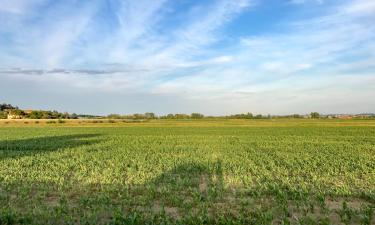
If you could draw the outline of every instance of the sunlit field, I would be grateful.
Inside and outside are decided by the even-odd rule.
[[[310,119],[244,120],[161,120],[141,121],[107,120],[69,120],[65,121],[31,120],[1,120],[0,125],[0,224],[297,224],[375,224],[375,120],[314,120]]]

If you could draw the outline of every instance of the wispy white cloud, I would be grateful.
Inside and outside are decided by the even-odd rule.
[[[324,0],[289,0],[289,2],[287,3],[292,4],[298,5],[300,4],[304,4],[310,2],[312,2],[322,4],[324,3]]]
[[[277,99],[272,97],[262,102],[252,100],[266,96],[272,93],[280,98],[290,96],[299,96],[298,98],[307,100],[312,93],[310,90],[318,89],[328,79],[330,83],[324,90],[321,96],[332,94],[344,93],[349,86],[353,95],[362,95],[361,87],[374,87],[374,81],[371,77],[375,76],[374,54],[373,47],[375,43],[375,26],[368,23],[368,18],[357,18],[357,13],[349,10],[354,2],[346,5],[333,8],[331,14],[287,25],[289,32],[285,34],[242,38],[239,46],[231,49],[232,63],[216,68],[206,68],[204,72],[200,71],[192,76],[179,78],[163,83],[154,90],[158,93],[182,94],[190,98],[199,99],[203,98],[220,101],[231,99],[232,105],[247,105],[242,102],[244,101],[257,106],[264,104],[274,104]],[[344,82],[340,79],[359,79],[356,83]],[[367,88],[366,97],[375,94],[374,90]],[[301,86],[300,90],[292,88],[289,84]],[[277,110],[276,105],[271,111]],[[278,106],[280,110],[286,107]],[[282,103],[286,100],[279,99]],[[333,83],[337,80],[337,86]],[[369,68],[364,71],[359,70]],[[307,88],[310,84],[311,88]]]
[[[344,13],[348,14],[357,15],[367,15],[371,14],[372,17],[375,17],[374,12],[375,14],[375,2],[370,0],[355,0],[357,1],[352,1],[348,6],[344,7],[343,8]]]
[[[115,33],[113,37],[108,37],[111,43],[109,56],[110,60],[116,63],[125,63],[133,61],[134,53],[134,49],[136,45],[141,45],[148,41],[152,41],[152,38],[153,28],[166,12],[163,12],[163,8],[167,2],[166,0],[157,0],[155,1],[144,0],[140,1],[123,1],[118,3],[120,8],[116,15],[119,25],[118,31]]]
[[[12,59],[18,57],[18,61],[22,61],[19,66],[25,66],[41,68],[51,68],[64,66],[64,56],[73,50],[73,44],[79,40],[80,35],[84,32],[87,25],[97,9],[98,4],[85,4],[84,2],[66,1],[67,5],[56,2],[47,1],[38,0],[40,1],[21,1],[19,8],[26,7],[21,15],[12,16],[5,16],[9,20],[6,24],[6,28],[0,29],[7,36],[11,43],[11,46],[3,46],[3,51],[0,55],[8,64],[12,64]],[[39,8],[48,8],[48,10],[37,13],[32,10]]]
[[[67,19],[54,23],[53,26],[49,27],[49,31],[48,35],[44,38],[39,38],[41,42],[39,46],[42,46],[42,56],[44,60],[43,64],[48,68],[54,68],[62,66],[63,60],[67,53],[72,47],[72,46],[79,36],[83,33],[89,22],[91,18],[93,13],[93,9],[81,8],[78,13],[76,10],[73,15],[72,15]],[[46,35],[45,33],[40,35]]]
[[[221,0],[216,2],[214,5],[203,8],[193,8],[186,19],[187,22],[176,29],[172,30],[170,38],[165,39],[165,34],[157,34],[161,36],[152,36],[155,43],[140,42],[145,43],[143,47],[140,51],[141,59],[137,59],[141,66],[150,67],[155,69],[168,67],[169,68],[177,67],[178,69],[182,65],[193,65],[202,63],[193,62],[197,56],[205,54],[209,45],[216,42],[219,38],[216,32],[217,32],[219,28],[229,22],[229,21],[243,10],[250,6],[250,1],[246,0],[236,1]],[[209,59],[205,61],[217,60],[218,58],[214,59]],[[228,57],[220,59],[228,60]]]
[[[31,10],[37,6],[42,4],[47,1],[45,0],[11,0],[13,1],[5,0],[1,0],[0,3],[0,12],[7,13],[20,14],[24,14]]]

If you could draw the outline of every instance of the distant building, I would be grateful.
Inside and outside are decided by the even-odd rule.
[[[337,118],[340,119],[351,119],[354,117],[351,115],[338,115]]]
[[[23,116],[21,112],[20,114],[20,110],[6,110],[7,114],[7,119],[21,119],[25,116]]]
[[[4,111],[7,113],[7,119],[24,119],[26,115],[27,115],[31,114],[33,110],[26,110],[12,109],[8,109]]]

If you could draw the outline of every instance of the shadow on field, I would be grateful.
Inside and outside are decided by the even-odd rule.
[[[127,186],[119,184],[104,184],[100,183],[84,184],[80,182],[69,182],[61,184],[46,182],[26,182],[22,181],[5,185],[0,183],[0,205],[0,222],[9,219],[13,223],[18,224],[21,220],[29,224],[42,224],[46,223],[57,224],[75,224],[79,220],[83,224],[145,224],[150,222],[156,224],[183,219],[198,219],[197,215],[207,216],[210,205],[217,201],[220,193],[224,190],[223,174],[221,162],[219,161],[208,166],[196,163],[189,163],[180,165],[141,185],[135,185]],[[126,171],[123,176],[126,180]],[[37,210],[32,208],[37,206]]]
[[[218,161],[208,166],[196,163],[183,164],[175,168],[160,175],[160,176],[144,185],[143,189],[148,188],[154,189],[156,193],[153,207],[164,206],[172,207],[177,206],[181,207],[190,205],[194,207],[201,203],[215,201],[224,190],[224,181],[221,161]]]
[[[36,154],[44,153],[52,151],[61,150],[68,148],[72,148],[81,146],[94,144],[98,142],[98,139],[95,138],[101,135],[97,134],[77,134],[75,135],[52,136],[44,137],[38,137],[25,139],[13,140],[4,140],[0,141],[0,159],[26,156]]]

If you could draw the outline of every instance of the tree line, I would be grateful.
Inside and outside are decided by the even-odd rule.
[[[16,115],[22,118],[33,119],[102,119],[106,118],[111,119],[131,119],[135,120],[146,119],[192,119],[215,118],[238,119],[261,119],[284,118],[310,118],[314,119],[325,118],[336,118],[335,115],[322,115],[317,112],[312,112],[307,115],[294,114],[288,115],[266,115],[258,114],[254,115],[250,112],[246,113],[229,115],[223,116],[206,116],[200,113],[180,114],[182,113],[161,115],[159,116],[152,112],[147,112],[143,114],[139,113],[127,115],[114,114],[110,114],[106,116],[100,116],[79,114],[73,113],[71,114],[66,112],[62,113],[55,110],[51,111],[47,110],[22,110],[17,107],[10,104],[2,103],[4,104],[0,104],[0,119],[6,119],[9,113]],[[367,116],[365,118],[374,118],[375,114],[362,114]]]
[[[201,119],[206,117],[204,115],[199,113],[183,114],[170,114],[159,116],[158,117],[155,113],[149,112],[147,112],[143,114],[136,113],[136,114],[125,115],[113,114],[109,114],[107,117],[107,118],[112,119]]]
[[[260,119],[283,118],[322,118],[322,116],[317,112],[313,112],[308,115],[302,115],[296,114],[280,116],[276,116],[272,115],[272,117],[270,114],[266,115],[258,114],[254,115],[250,112],[241,114],[236,114],[224,116],[204,116],[206,115],[200,113],[182,114],[169,114],[157,116],[156,114],[151,112],[146,112],[148,113],[140,114],[139,113],[127,115],[114,114],[110,114],[107,116],[102,118],[117,119],[199,119],[208,118],[237,119]]]

